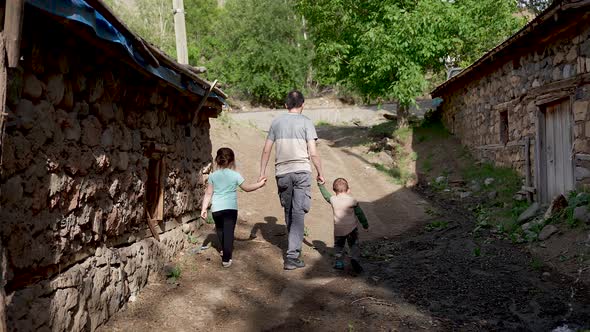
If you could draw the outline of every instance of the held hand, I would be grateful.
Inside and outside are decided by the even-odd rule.
[[[200,215],[202,219],[207,220],[207,212],[206,210],[202,210],[201,213],[201,215]]]
[[[267,180],[267,178],[266,177],[262,177],[264,178],[260,179],[258,183],[260,188],[264,186],[266,184]]]
[[[262,173],[259,175],[258,182],[260,182],[264,180],[266,182],[267,177],[266,176],[266,175]]]
[[[317,181],[318,183],[323,185],[324,183],[325,185],[325,180],[323,176],[320,174],[318,174],[317,179]]]

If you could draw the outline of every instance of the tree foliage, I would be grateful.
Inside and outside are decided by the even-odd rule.
[[[200,53],[192,58],[208,66],[208,77],[218,79],[226,84],[231,91],[258,103],[273,105],[281,104],[287,92],[295,88],[303,88],[307,67],[309,62],[308,49],[301,30],[301,16],[295,12],[295,0],[228,0],[218,14],[215,28],[206,37],[196,41],[200,48]]]
[[[133,31],[149,42],[157,46],[175,58],[176,53],[173,16],[172,9],[172,2],[169,0],[143,0],[131,2],[123,0],[107,0],[105,1],[122,21]]]
[[[218,6],[218,0],[184,0],[188,49],[189,57],[189,61],[192,65],[199,66],[204,65],[210,57],[208,54],[213,52],[217,46],[219,37],[217,30],[217,25],[223,11]]]
[[[385,0],[381,1],[361,0],[300,0],[300,8],[310,25],[310,34],[315,47],[315,66],[321,80],[327,84],[342,84],[370,98],[380,97],[395,99],[403,106],[411,105],[417,96],[424,92],[427,72],[435,72],[444,70],[443,58],[464,65],[473,61],[519,28],[522,22],[512,14],[517,10],[516,1],[504,0]]]
[[[279,105],[288,91],[295,88],[303,89],[312,79],[321,85],[340,85],[369,99],[379,98],[398,100],[402,106],[408,106],[426,89],[428,76],[440,76],[446,64],[466,66],[514,32],[524,22],[513,14],[522,6],[541,11],[551,0],[272,0],[184,0],[189,54],[191,65],[208,67],[206,77],[211,80],[218,79],[232,95],[268,105]],[[171,0],[105,0],[131,29],[175,58],[175,41]]]

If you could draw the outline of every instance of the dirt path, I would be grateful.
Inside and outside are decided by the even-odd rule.
[[[184,252],[177,261],[183,273],[177,284],[162,282],[151,283],[126,309],[101,329],[107,331],[286,331],[301,330],[324,331],[487,330],[544,330],[563,325],[590,326],[590,306],[587,299],[588,291],[562,278],[555,270],[541,278],[541,271],[531,270],[527,255],[499,241],[475,240],[469,235],[470,225],[464,216],[441,204],[432,205],[414,191],[395,185],[373,167],[352,143],[363,131],[333,132],[320,130],[320,151],[329,181],[340,176],[349,179],[353,193],[362,203],[371,225],[369,232],[362,232],[366,273],[355,277],[349,271],[339,272],[331,268],[332,226],[330,209],[314,185],[312,209],[305,220],[309,231],[303,253],[307,268],[283,272],[282,260],[286,231],[274,181],[270,180],[266,188],[253,193],[239,195],[240,213],[233,267],[222,270],[217,250],[209,249],[195,254],[193,249]],[[261,131],[248,125],[251,121],[241,125],[216,122],[212,129],[214,148],[229,146],[237,152],[238,167],[248,182],[256,179],[258,169],[258,160],[265,136]],[[424,232],[424,226],[431,221],[435,210],[450,222],[450,228],[440,232]],[[213,227],[207,224],[196,248],[215,240]],[[480,248],[483,258],[473,257],[475,247]]]

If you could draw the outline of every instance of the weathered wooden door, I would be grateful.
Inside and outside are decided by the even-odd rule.
[[[542,136],[543,141],[542,152],[542,161],[544,168],[543,200],[546,202],[550,201],[556,196],[560,194],[565,194],[574,189],[574,178],[572,154],[572,126],[570,106],[570,99],[559,101],[546,105],[544,115],[544,132]]]

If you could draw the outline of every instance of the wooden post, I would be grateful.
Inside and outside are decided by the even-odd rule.
[[[194,122],[195,117],[204,105],[211,92],[212,92],[216,85],[218,81],[216,79],[210,86],[208,90],[204,96],[202,98],[195,111],[191,120],[191,123]]]
[[[525,186],[527,187],[531,187],[531,173],[530,152],[530,137],[526,137],[525,140],[524,146],[525,152]],[[530,203],[533,199],[532,198],[532,193],[528,192],[527,195],[527,199]]]
[[[4,126],[6,114],[6,97],[8,80],[7,79],[6,57],[6,53],[4,33],[0,31],[0,174],[4,173],[3,172],[2,165],[2,156],[4,137]]]
[[[185,14],[184,9],[183,0],[173,0],[173,8],[175,29],[176,43],[177,59],[179,63],[184,64],[188,64],[188,54],[186,34],[185,18]]]
[[[22,25],[24,13],[24,0],[6,0],[6,7],[4,23],[4,32],[6,40],[7,60],[9,69],[17,67],[20,56],[20,49],[22,30]]]

